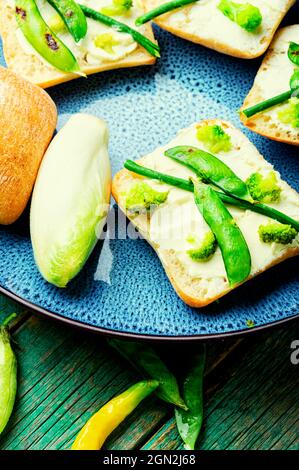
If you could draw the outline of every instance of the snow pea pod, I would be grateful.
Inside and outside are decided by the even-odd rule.
[[[233,286],[242,282],[249,276],[251,269],[251,259],[249,249],[242,233],[231,215],[215,191],[209,186],[196,180],[192,180],[194,185],[194,194],[195,202],[204,219],[214,234],[221,251],[228,279],[230,285]]]
[[[166,151],[165,155],[191,169],[201,178],[207,182],[212,183],[224,191],[242,199],[251,200],[246,183],[241,180],[228,166],[215,156],[198,148],[190,146],[177,146]]]
[[[196,352],[192,352],[192,357],[189,358],[189,367],[185,376],[182,387],[183,391],[183,397],[188,407],[188,411],[176,408],[175,413],[177,428],[187,450],[194,450],[202,425],[203,419],[203,382],[206,352],[204,345],[199,345]]]
[[[41,56],[51,65],[61,71],[81,74],[79,65],[76,59],[72,53],[60,39],[53,33],[44,20],[34,0],[16,0],[15,5],[16,5],[15,10],[17,22],[26,39],[37,52]]]
[[[294,42],[290,42],[288,50],[288,57],[292,63],[293,63],[298,66],[299,66],[299,44],[298,44]]]
[[[175,377],[160,358],[154,349],[147,345],[135,342],[113,339],[111,339],[107,342],[113,347],[141,373],[146,375],[155,380],[159,380],[159,387],[156,392],[159,398],[176,406],[186,410],[187,407],[180,395],[178,384]]]
[[[75,41],[78,42],[86,36],[87,30],[87,22],[86,18],[79,5],[73,0],[48,0],[48,3],[59,13],[71,35],[72,35]]]
[[[0,436],[8,422],[12,412],[15,400],[17,388],[17,363],[16,358],[11,346],[9,332],[7,326],[8,322],[12,320],[17,314],[12,314],[2,324],[0,327]]]

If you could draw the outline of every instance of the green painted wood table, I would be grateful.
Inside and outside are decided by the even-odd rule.
[[[20,314],[12,327],[13,337],[19,365],[19,381],[18,394],[14,411],[8,426],[0,441],[0,449],[69,449],[74,438],[87,419],[106,402],[139,379],[135,371],[108,346],[104,337],[84,332],[59,323],[35,316],[12,303],[0,296],[0,320],[14,309]],[[299,449],[298,439],[299,433],[298,416],[299,366],[291,363],[291,343],[299,337],[299,322],[293,321],[282,326],[234,339],[207,342],[208,356],[205,381],[205,421],[199,444],[199,449]],[[182,445],[176,429],[172,408],[152,395],[110,436],[105,445],[105,449],[181,449]],[[179,361],[188,362],[189,347],[183,344],[167,345],[161,347]]]

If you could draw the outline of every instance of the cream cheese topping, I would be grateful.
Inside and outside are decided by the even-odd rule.
[[[200,241],[210,229],[197,208],[191,193],[146,178],[148,184],[162,191],[169,190],[169,194],[166,202],[155,209],[151,215],[149,226],[149,235],[150,241],[157,250],[161,259],[166,261],[165,256],[168,250],[173,250],[180,262],[192,277],[200,279],[206,286],[208,295],[214,295],[228,285],[224,264],[219,247],[210,260],[205,262],[196,262],[191,259],[186,250],[196,247],[186,240],[192,233]],[[258,229],[261,224],[267,224],[271,219],[266,216],[232,207],[228,207],[246,239],[252,258],[251,274],[255,274],[262,270],[290,248],[290,246],[299,247],[299,233],[291,245],[271,244],[263,243],[259,238]],[[231,151],[218,153],[217,157],[229,166],[243,181],[252,173],[256,171],[266,174],[273,170],[273,166],[262,157],[257,150],[241,132],[230,126],[224,129],[231,137],[232,147]],[[203,144],[196,137],[196,124],[183,130],[168,144],[155,150],[144,158],[142,164],[155,170],[183,178],[194,176],[194,172],[163,155],[165,150],[178,145],[190,145],[207,150]],[[276,172],[277,177],[282,190],[280,202],[270,205],[299,221],[299,195],[285,182],[281,180],[280,174]]]
[[[86,36],[80,41],[77,44],[72,37],[67,31],[55,33],[72,52],[75,56],[81,66],[111,62],[122,59],[134,51],[138,45],[134,40],[131,35],[125,33],[121,33],[112,28],[94,20],[87,18],[88,30]],[[120,16],[114,16],[113,18],[128,25],[132,28],[137,29],[143,34],[144,32],[144,26],[136,27],[135,22],[136,18],[142,14],[143,10],[138,1],[135,1],[128,14]],[[48,24],[57,13],[56,10],[45,0],[37,0],[36,2],[42,16]],[[96,46],[95,40],[100,34],[111,34],[117,44],[113,46],[112,51],[108,51],[103,48]],[[20,30],[17,30],[17,36],[19,43],[25,52],[38,57],[49,67],[51,67],[35,50],[28,42]],[[81,0],[81,3],[97,11],[112,4],[112,0]],[[14,0],[8,0],[9,4],[14,8]]]

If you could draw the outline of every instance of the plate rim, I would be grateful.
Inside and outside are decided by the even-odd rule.
[[[103,336],[124,339],[154,342],[159,343],[174,342],[189,343],[187,342],[214,340],[221,340],[234,337],[238,338],[238,337],[252,333],[257,333],[272,327],[276,327],[288,322],[293,321],[299,317],[299,312],[286,318],[280,320],[276,320],[256,327],[227,332],[198,335],[180,335],[172,336],[137,333],[108,329],[85,323],[79,320],[75,320],[44,308],[14,293],[0,285],[0,293],[19,304],[29,309],[34,313],[37,313],[46,318],[50,318],[58,322],[64,323],[78,329],[94,333]]]

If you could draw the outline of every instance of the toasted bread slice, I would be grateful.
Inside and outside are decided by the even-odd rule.
[[[289,83],[293,72],[296,67],[289,59],[287,53],[290,41],[299,43],[299,25],[293,25],[283,28],[278,31],[262,64],[257,74],[253,85],[243,104],[242,109],[250,107],[260,102],[287,91],[290,87]],[[243,123],[253,131],[264,136],[274,140],[295,145],[299,145],[299,128],[294,128],[288,124],[283,124],[278,117],[278,111],[282,109],[285,104],[281,104],[276,106],[248,118],[242,112],[240,116]]]
[[[126,210],[125,193],[140,180],[140,176],[124,169],[115,175],[112,187],[113,196],[122,210],[156,251],[175,290],[185,303],[194,307],[204,307],[232,290],[228,283],[221,253],[218,247],[211,260],[204,262],[192,261],[186,250],[190,249],[188,238],[191,233],[201,239],[209,229],[194,202],[192,193],[148,179],[141,179],[158,191],[169,191],[166,201],[149,213],[134,214]],[[168,144],[155,150],[138,161],[141,165],[169,174],[187,179],[195,173],[165,156],[164,151],[176,145],[191,145],[207,150],[196,137],[197,126],[219,124],[231,137],[232,149],[228,152],[221,152],[216,155],[244,180],[251,174],[256,171],[266,174],[274,169],[243,134],[228,122],[217,120],[207,120],[183,130]],[[258,235],[258,227],[272,219],[265,216],[233,207],[228,208],[238,224],[248,244],[252,259],[251,278],[286,259],[299,254],[299,234],[290,245],[270,244],[261,242]],[[280,175],[276,173],[282,191],[280,202],[273,204],[274,207],[299,221],[299,195],[285,182],[280,179]]]
[[[295,0],[251,0],[250,3],[256,6],[260,9],[263,19],[261,27],[254,33],[245,30],[225,16],[217,7],[220,0],[201,0],[197,2],[157,17],[154,21],[162,28],[178,36],[193,42],[232,56],[248,59],[255,58],[263,54],[269,46],[274,34],[283,18],[291,7],[295,2]],[[147,12],[164,3],[166,0],[143,0]],[[238,0],[238,3],[248,3],[248,0]]]
[[[53,86],[79,77],[81,75],[61,72],[45,62],[24,39],[17,25],[13,4],[10,0],[1,0],[0,5],[0,34],[2,38],[4,54],[7,65],[10,69],[33,83],[45,88]],[[84,57],[78,59],[81,70],[87,75],[113,69],[123,68],[154,64],[156,59],[151,55],[142,47],[137,44],[135,49],[120,59],[116,60],[107,60],[103,59],[98,62],[94,60],[88,63]],[[148,24],[140,28],[139,31],[154,42],[154,38],[151,26]],[[97,22],[100,33],[113,31],[112,29]],[[68,46],[74,51],[76,56],[76,44],[68,34]],[[137,6],[132,17],[136,17],[144,11]],[[119,18],[120,21],[127,22],[126,18]],[[93,28],[95,22],[88,19],[88,24],[93,23]],[[104,6],[107,2],[99,5],[99,7]],[[47,5],[47,9],[53,8]],[[60,38],[64,41],[64,36]]]

